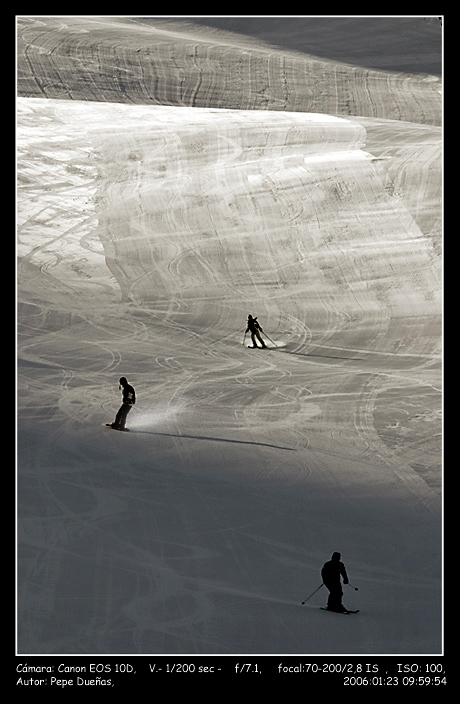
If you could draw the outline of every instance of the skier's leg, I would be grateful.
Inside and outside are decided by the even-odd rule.
[[[125,429],[127,417],[131,409],[131,406],[127,404],[123,404],[121,410],[120,429],[123,430]]]
[[[257,337],[260,342],[262,346],[262,347],[266,347],[265,343],[261,337],[261,336],[259,332],[260,331],[256,331],[256,333]]]
[[[112,425],[112,427],[119,429],[121,426],[121,424],[123,417],[124,404],[122,404],[119,409],[116,415],[115,420]]]
[[[330,588],[330,592],[328,602],[328,606],[327,604],[328,609],[335,611],[343,611],[344,609],[342,602],[343,592],[340,586]]]

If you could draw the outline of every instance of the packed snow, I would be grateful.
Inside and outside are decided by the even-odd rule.
[[[441,125],[434,118],[437,80],[369,70],[368,86],[387,86],[369,112],[329,114],[330,92],[323,111],[303,109],[300,84],[293,83],[297,103],[281,106],[274,86],[284,50],[183,25],[176,32],[133,21],[126,36],[123,21],[25,18],[17,23],[22,43],[18,45],[17,192],[17,489],[18,549],[17,652],[24,654],[437,654],[442,652],[441,282]],[[344,586],[344,605],[361,613],[347,616],[325,613],[326,587],[301,604],[321,584],[320,567],[339,550],[353,586]],[[250,73],[251,48],[265,67],[266,103],[234,108],[213,101],[226,84],[225,64],[241,67],[234,79],[246,94],[260,96],[260,72]],[[430,120],[409,114],[386,117],[394,107],[393,79],[428,97]],[[170,70],[176,81],[177,56],[191,67],[190,104],[162,102]],[[122,375],[134,386],[138,400],[128,417],[129,434],[109,429],[122,399],[117,382]],[[89,56],[111,76],[120,101],[107,97],[90,74]],[[253,351],[246,329],[247,314],[258,316],[269,349]],[[121,63],[134,54],[137,101],[124,101],[130,74]],[[59,61],[72,76],[69,60],[86,67],[59,94]],[[323,60],[287,52],[291,65],[325,71]],[[355,76],[357,68],[336,63],[339,80]],[[208,74],[205,59],[212,56],[223,72]],[[357,81],[357,107],[365,100]],[[140,55],[132,48],[140,35]]]

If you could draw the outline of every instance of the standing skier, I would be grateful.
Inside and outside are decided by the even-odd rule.
[[[115,421],[111,424],[106,424],[109,426],[117,430],[126,430],[125,426],[128,414],[132,408],[136,401],[135,390],[127,381],[126,377],[121,377],[119,381],[119,388],[123,390],[122,397],[122,404],[116,416]]]
[[[258,347],[256,341],[256,337],[261,344],[262,348],[266,348],[266,345],[261,337],[260,332],[264,332],[263,331],[258,322],[256,317],[253,318],[249,313],[248,317],[247,328],[245,334],[248,332],[251,332],[251,337],[254,349]]]
[[[322,566],[321,575],[324,585],[329,589],[329,595],[327,607],[328,610],[339,612],[345,612],[346,610],[342,603],[343,591],[342,592],[341,576],[343,579],[343,583],[348,585],[348,576],[344,565],[341,559],[341,554],[337,552],[333,552],[331,559]]]

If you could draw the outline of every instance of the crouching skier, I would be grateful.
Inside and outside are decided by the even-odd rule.
[[[135,391],[133,387],[130,385],[125,377],[121,377],[119,381],[119,388],[123,390],[122,397],[122,404],[116,415],[115,421],[111,424],[106,424],[111,428],[122,431],[128,430],[125,426],[128,415],[136,401]]]
[[[344,564],[341,560],[341,554],[338,552],[334,552],[330,561],[326,562],[322,567],[321,574],[324,584],[329,591],[329,596],[327,606],[328,610],[339,612],[346,612],[347,610],[342,603],[342,599],[343,595],[341,579],[342,577],[344,585],[349,583],[348,576]]]

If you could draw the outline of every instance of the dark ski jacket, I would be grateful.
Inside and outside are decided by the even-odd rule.
[[[339,560],[332,559],[324,564],[321,571],[321,576],[326,587],[340,585],[340,577],[342,577],[345,584],[348,584],[348,576],[344,564]]]
[[[123,387],[123,396],[122,400],[123,404],[129,405],[131,406],[135,404],[136,400],[135,391],[134,389],[131,385],[127,384]]]
[[[248,318],[246,333],[250,331],[253,332],[257,330],[262,330],[257,320],[257,318],[251,318]]]

